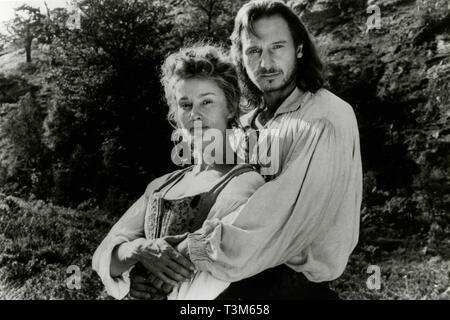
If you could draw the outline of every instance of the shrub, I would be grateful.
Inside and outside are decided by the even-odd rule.
[[[91,269],[91,259],[94,251],[111,226],[112,221],[109,216],[97,209],[82,211],[78,211],[47,204],[40,200],[25,201],[16,197],[0,195],[0,260],[0,272],[3,276],[2,281],[9,287],[20,287],[20,298],[25,299],[91,299],[106,298],[102,285],[98,277]],[[78,290],[69,290],[65,282],[70,275],[65,272],[70,265],[78,265],[82,273],[81,283],[82,288]]]

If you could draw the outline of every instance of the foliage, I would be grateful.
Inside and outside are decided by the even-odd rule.
[[[0,52],[4,50],[10,40],[8,35],[5,34],[0,32]]]
[[[20,42],[24,47],[26,51],[26,62],[31,62],[31,47],[33,39],[41,36],[43,29],[43,24],[44,16],[40,13],[40,9],[24,4],[15,9],[15,17],[9,26],[9,31],[14,38],[14,40]]]
[[[25,201],[19,198],[0,194],[0,279],[0,298],[15,299],[109,299],[98,276],[91,268],[92,254],[113,223],[114,218],[86,202],[83,209],[75,210],[58,206],[38,200],[32,199]],[[417,247],[409,242],[401,242],[390,245],[368,242],[374,236],[363,234],[355,253],[351,256],[348,267],[340,278],[332,282],[332,288],[344,299],[449,299],[449,277],[448,248],[439,252],[425,251],[419,252]],[[381,270],[381,290],[371,290],[367,288],[366,283],[368,276],[367,269],[370,264],[378,265]],[[67,289],[66,281],[70,275],[65,272],[70,265],[77,265],[81,271],[81,290]]]
[[[375,227],[381,237],[403,238],[411,234],[418,234],[432,243],[450,236],[447,226],[450,218],[448,192],[450,185],[448,132],[450,102],[448,98],[450,57],[448,48],[449,38],[447,2],[439,0],[427,1],[370,1],[367,5],[360,1],[298,1],[295,7],[316,38],[326,63],[326,74],[330,90],[351,104],[357,116],[360,133],[364,176],[363,214],[368,226]],[[369,14],[366,10],[369,4],[379,6],[381,10],[380,28],[367,31],[366,24]]]
[[[226,42],[232,27],[233,17],[240,5],[236,2],[204,1],[173,1],[168,3],[144,1],[78,0],[74,9],[69,11],[61,8],[47,11],[46,17],[39,16],[39,41],[45,44],[46,62],[37,61],[22,68],[20,72],[29,74],[37,72],[45,73],[43,86],[37,94],[41,110],[46,114],[45,119],[36,116],[36,121],[42,121],[41,126],[36,124],[33,128],[44,127],[38,130],[39,140],[44,143],[41,149],[48,151],[47,166],[36,171],[37,176],[45,174],[49,178],[37,180],[35,189],[40,190],[39,196],[61,204],[75,206],[84,200],[93,199],[104,207],[120,213],[128,206],[131,200],[140,194],[150,180],[174,168],[170,160],[170,134],[171,128],[165,120],[167,108],[162,98],[159,76],[159,67],[165,55],[189,41],[193,41],[201,35],[218,42]],[[30,176],[30,168],[21,163],[16,163],[12,172],[9,165],[2,169],[9,173],[5,180],[20,186],[24,178],[18,178],[18,171]],[[68,28],[67,19],[78,12],[81,18],[79,28]],[[29,139],[25,137],[23,144],[33,145],[37,138]],[[22,158],[42,158],[41,155],[21,154]],[[157,147],[161,157],[154,157],[152,150]],[[9,129],[5,135],[14,133]],[[18,122],[22,127],[27,123]],[[11,137],[8,141],[18,141]]]
[[[170,157],[170,127],[166,120],[167,107],[163,101],[159,78],[159,67],[166,55],[189,42],[204,38],[227,45],[235,14],[244,1],[188,0],[155,1],[137,0],[79,0],[73,10],[55,9],[29,20],[34,29],[29,33],[37,39],[32,62],[20,65],[13,74],[0,76],[0,187],[9,194],[35,197],[80,210],[65,209],[33,200],[27,203],[14,198],[0,200],[0,230],[1,269],[7,279],[20,285],[22,296],[38,298],[101,297],[99,280],[86,270],[90,291],[75,293],[67,290],[62,280],[67,265],[77,262],[89,271],[89,257],[110,223],[96,220],[113,221],[100,210],[89,209],[98,206],[118,216],[138,196],[152,179],[174,169]],[[445,262],[429,261],[433,257],[448,259],[450,231],[449,85],[450,55],[449,14],[447,1],[372,0],[368,3],[381,6],[381,28],[367,31],[367,1],[304,0],[287,2],[298,12],[313,34],[326,64],[327,88],[351,104],[355,111],[359,124],[364,173],[364,187],[360,242],[346,272],[335,285],[348,298],[441,298],[446,285]],[[376,293],[365,290],[367,261],[380,261],[392,286]],[[80,28],[69,28],[66,19],[80,12]],[[26,35],[25,16],[17,34]],[[41,290],[34,289],[39,282],[45,283]],[[437,286],[424,293],[422,287]],[[410,256],[425,252],[415,260]],[[414,272],[404,281],[403,274]],[[80,255],[69,251],[74,248],[80,251]],[[33,10],[23,9],[30,16]]]
[[[170,35],[171,25],[165,17],[168,11],[164,5],[145,1],[100,1],[88,0],[79,2],[79,9],[83,11],[80,29],[69,29],[60,23],[71,13],[61,10],[51,12],[53,27],[47,29],[56,31],[50,49],[51,69],[46,79],[54,88],[50,95],[48,113],[44,124],[45,132],[43,139],[50,150],[54,188],[47,190],[53,200],[66,205],[75,205],[90,198],[94,198],[116,212],[122,212],[132,198],[142,191],[151,178],[163,173],[153,168],[166,169],[170,153],[170,126],[165,122],[166,106],[157,97],[161,96],[158,69],[166,50],[165,44]],[[162,154],[168,155],[156,158],[152,156],[153,141],[166,141]]]
[[[91,269],[91,256],[111,225],[111,220],[109,216],[95,208],[83,211],[77,211],[47,204],[40,200],[25,201],[19,198],[0,194],[0,258],[0,272],[3,276],[0,280],[6,287],[19,288],[21,290],[11,290],[19,294],[19,299],[91,299],[106,298],[102,285],[98,277]],[[69,290],[66,285],[66,279],[70,276],[65,272],[70,265],[77,265],[82,272],[81,279],[81,290]]]
[[[15,75],[7,77],[1,74],[0,75],[0,103],[14,103],[18,102],[19,98],[29,93],[36,93],[38,88],[27,81],[22,77]]]
[[[339,295],[341,299],[352,300],[450,300],[449,260],[439,255],[424,254],[401,246],[393,250],[386,251],[382,248],[371,246],[359,246],[358,250],[351,256],[348,265],[343,275],[338,279],[332,282],[331,286]],[[368,278],[375,273],[367,269],[371,264],[380,267],[380,288],[369,289],[367,285]]]
[[[174,23],[178,26],[176,29],[176,34],[186,42],[199,40],[199,36],[204,39],[213,41],[217,43],[230,44],[228,38],[231,34],[234,24],[234,17],[239,9],[246,1],[241,0],[237,1],[227,0],[223,1],[219,0],[183,0],[173,9]]]
[[[3,124],[3,131],[11,148],[9,150],[9,155],[11,159],[7,165],[7,169],[10,173],[9,176],[14,177],[13,180],[22,187],[22,192],[32,193],[42,198],[47,196],[45,192],[48,188],[41,189],[48,184],[50,179],[48,175],[48,163],[49,157],[48,150],[41,139],[43,131],[42,123],[46,115],[45,105],[40,105],[36,100],[34,94],[28,93],[21,98],[17,104],[10,105],[10,109]]]

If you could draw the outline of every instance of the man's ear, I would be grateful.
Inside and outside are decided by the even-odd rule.
[[[296,55],[297,53],[297,58],[299,58],[300,59],[303,55],[302,48],[303,50],[303,44],[301,44],[297,46],[297,50]]]

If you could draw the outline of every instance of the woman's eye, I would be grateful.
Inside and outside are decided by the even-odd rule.
[[[213,102],[210,100],[205,100],[202,102],[202,106],[203,105],[211,104]]]
[[[185,109],[189,109],[193,106],[190,104],[180,104],[180,106],[179,104],[180,108]]]
[[[282,45],[274,45],[273,48],[275,49],[279,49],[283,47]]]

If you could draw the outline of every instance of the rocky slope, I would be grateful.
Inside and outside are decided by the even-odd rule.
[[[450,134],[450,2],[440,0],[375,0],[371,1],[349,0],[330,1],[326,0],[292,1],[296,9],[313,34],[327,65],[327,74],[331,90],[352,104],[357,115],[361,131],[363,160],[365,168],[365,196],[367,205],[375,190],[390,190],[389,196],[412,196],[425,219],[435,220],[435,230],[449,224],[450,200],[450,158],[449,154]],[[374,15],[379,12],[379,25],[374,25]]]

